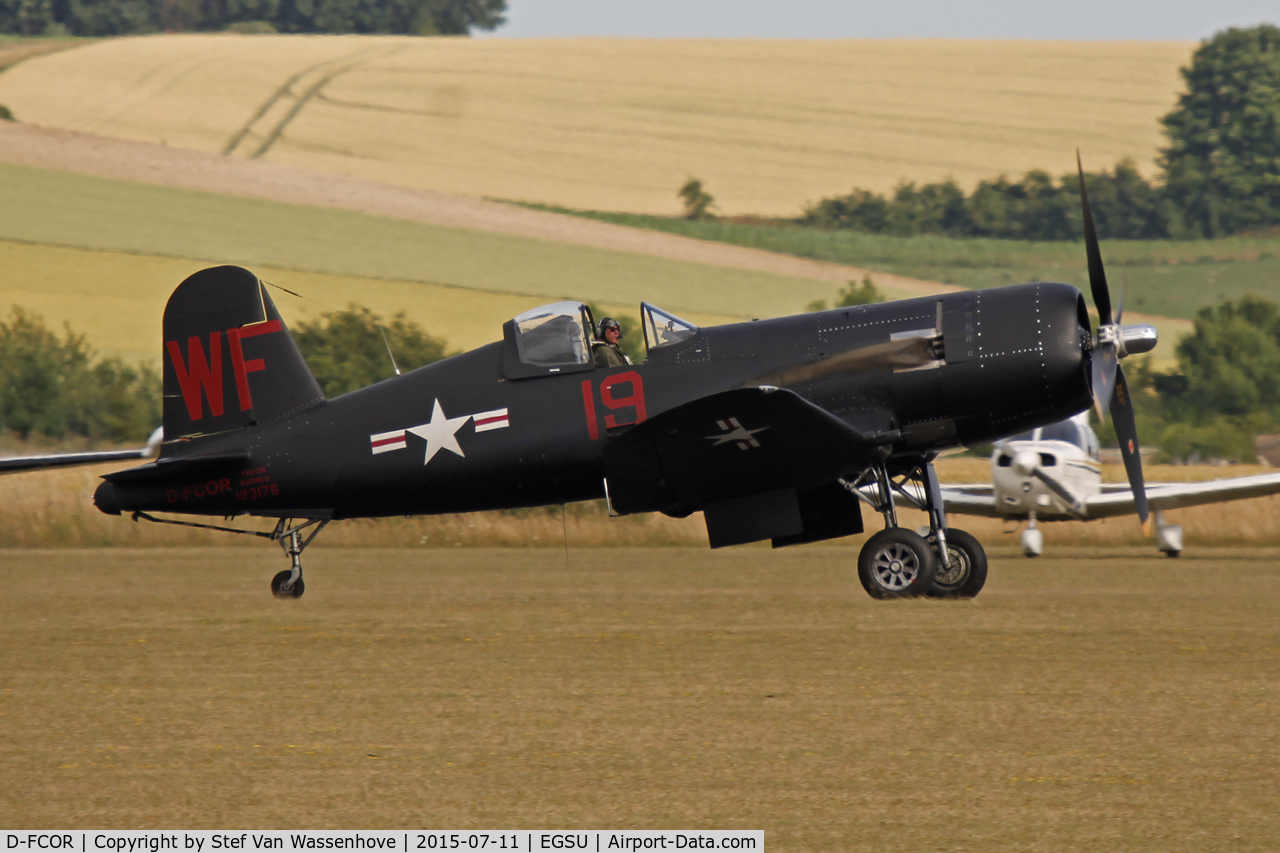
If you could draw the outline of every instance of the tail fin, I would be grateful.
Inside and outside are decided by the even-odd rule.
[[[324,399],[320,389],[261,282],[250,272],[239,267],[223,266],[202,270],[183,281],[169,298],[163,318],[163,424],[165,441],[220,432],[262,424]]]

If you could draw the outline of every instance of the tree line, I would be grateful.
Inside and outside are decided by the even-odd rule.
[[[490,30],[505,22],[506,0],[0,0],[0,32],[24,35],[105,36],[166,31],[216,31],[230,29],[259,32],[306,33],[366,33],[430,35],[466,35],[472,28]]]
[[[1197,314],[1193,333],[1178,342],[1176,369],[1156,373],[1145,359],[1129,371],[1143,442],[1160,449],[1165,459],[1178,462],[1214,458],[1253,461],[1255,435],[1280,429],[1280,304],[1255,296],[1204,308]],[[48,329],[39,317],[16,306],[0,324],[0,429],[25,439],[38,435],[56,438],[75,436],[115,443],[144,440],[161,421],[161,378],[151,365],[134,367],[117,358],[96,358],[83,337],[64,327],[61,336]],[[295,326],[294,338],[327,397],[335,397],[392,377],[396,367],[405,372],[449,356],[447,345],[398,312],[388,321],[354,303],[345,310],[329,312]],[[853,305],[881,301],[883,296],[868,279],[848,283],[836,304]],[[639,331],[627,317],[631,348],[641,347]]]
[[[1174,109],[1161,120],[1169,144],[1161,151],[1156,178],[1147,181],[1129,160],[1085,177],[1101,237],[1116,239],[1183,239],[1222,236],[1280,226],[1280,27],[1262,25],[1245,29],[1229,28],[1202,43],[1181,73],[1187,87]],[[862,189],[818,201],[804,212],[802,224],[901,236],[933,234],[955,237],[988,237],[1031,240],[1076,240],[1082,233],[1077,174],[1065,174],[1057,179],[1038,169],[1015,181],[1003,176],[981,182],[967,195],[953,180],[921,185],[905,181],[887,196]]]

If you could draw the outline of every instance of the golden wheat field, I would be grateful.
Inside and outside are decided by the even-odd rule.
[[[0,551],[0,823],[31,828],[399,828],[763,829],[769,851],[1030,851],[1272,852],[1280,832],[1278,693],[1280,576],[1275,549],[1226,549],[1176,562],[1130,550],[994,562],[986,591],[972,602],[875,602],[863,594],[843,553],[832,549],[755,550],[613,549],[318,550],[309,555],[309,590],[300,601],[273,601],[265,588],[280,556],[242,548]]]
[[[910,40],[650,40],[596,39],[521,40],[352,36],[243,36],[239,35],[162,35],[108,40],[23,62],[0,76],[0,100],[25,122],[328,170],[416,187],[597,209],[666,213],[677,211],[676,188],[692,174],[704,180],[725,213],[794,215],[804,203],[857,186],[886,191],[902,178],[925,182],[951,176],[963,183],[1037,167],[1067,173],[1078,146],[1092,169],[1132,157],[1148,174],[1162,141],[1157,120],[1175,104],[1191,43]]]

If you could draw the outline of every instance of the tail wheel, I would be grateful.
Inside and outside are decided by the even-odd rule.
[[[283,599],[296,599],[301,597],[305,590],[305,583],[301,576],[290,586],[286,586],[292,574],[289,570],[278,572],[273,578],[271,584],[272,593],[275,597]]]
[[[924,593],[933,581],[937,568],[937,563],[929,544],[915,532],[901,528],[889,528],[874,535],[864,544],[858,559],[859,578],[864,588],[873,598],[882,599],[913,597]]]
[[[930,597],[943,598],[973,598],[981,591],[987,578],[988,564],[985,551],[975,537],[963,530],[947,529],[946,534],[948,556],[950,565],[946,568],[939,567],[927,592]],[[936,540],[931,536],[930,545],[936,548]]]

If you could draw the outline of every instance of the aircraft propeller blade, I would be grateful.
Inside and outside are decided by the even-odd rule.
[[[1092,387],[1095,410],[1102,421],[1104,400],[1108,403],[1130,486],[1134,495],[1135,506],[1145,534],[1150,535],[1149,510],[1146,495],[1132,399],[1124,374],[1119,362],[1126,354],[1125,331],[1120,324],[1128,288],[1127,276],[1114,321],[1112,317],[1110,295],[1100,251],[1098,236],[1087,193],[1080,154],[1077,149],[1077,162],[1081,196],[1083,223],[1091,291],[1098,314],[1098,328],[1092,354]],[[1148,346],[1134,351],[1148,351]]]
[[[1112,325],[1110,297],[1104,267],[1102,262],[1097,234],[1087,194],[1080,155],[1077,150],[1077,156],[1087,257],[1090,286],[1093,298],[1098,311],[1099,326]]]
[[[1149,511],[1145,490],[1145,485],[1132,401],[1122,368],[1117,365],[1115,377],[1116,381],[1111,402],[1111,414],[1130,486],[1134,496],[1135,507],[1142,524],[1144,533],[1150,535]]]
[[[1093,352],[1092,363],[1092,386],[1095,409],[1100,421],[1105,420],[1104,401],[1111,401],[1119,366],[1118,361],[1118,355],[1115,348],[1104,344],[1095,348]]]

